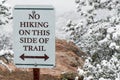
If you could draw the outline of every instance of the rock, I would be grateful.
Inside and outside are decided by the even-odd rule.
[[[68,42],[65,40],[56,39],[56,65],[55,67],[50,69],[48,68],[44,68],[40,69],[41,75],[49,75],[51,77],[51,76],[55,77],[60,78],[61,74],[66,73],[70,73],[68,72],[75,73],[76,75],[77,71],[78,65],[81,69],[84,63],[84,59],[80,56],[85,56],[86,54],[80,50],[77,46],[73,45],[75,44],[71,42]],[[13,73],[13,75],[16,74],[20,72],[20,73],[24,72],[22,73],[26,72],[27,73],[32,73],[32,69],[16,68],[14,64],[10,63],[9,65],[10,69],[11,67],[13,71],[14,72],[10,73],[12,75]],[[9,71],[4,69],[6,68],[3,68],[0,64],[0,68],[3,72],[3,74],[5,70],[6,72]],[[4,75],[1,77],[5,77]],[[17,78],[18,77],[14,76],[15,77]],[[53,79],[49,79],[51,80]]]

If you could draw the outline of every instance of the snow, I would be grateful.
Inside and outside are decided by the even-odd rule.
[[[3,57],[8,63],[7,65],[2,59],[1,61],[0,59],[0,64],[4,66],[11,72],[12,72],[12,70],[8,65],[10,63],[7,61],[13,61],[14,52],[11,50],[4,49],[0,50],[0,57]]]
[[[118,32],[117,30],[114,34],[113,32],[112,40],[113,39],[116,41],[120,39],[120,30]]]
[[[79,80],[79,77],[77,76],[76,75],[75,80]]]
[[[2,65],[6,67],[11,73],[12,71],[12,70],[8,65],[9,63],[13,61],[14,52],[8,48],[10,45],[12,40],[10,38],[12,37],[10,36],[12,32],[11,19],[11,9],[8,4],[5,4],[6,0],[1,0],[0,3],[0,12],[1,10],[2,14],[0,14],[0,57],[3,57],[4,59],[5,60],[0,60],[0,65]]]
[[[11,67],[10,69],[9,66],[6,64],[1,60],[0,59],[0,64],[6,67],[9,71],[9,72],[13,72],[12,71]]]
[[[66,34],[65,29],[67,22],[71,21],[69,20],[75,20],[72,22],[76,22],[76,24],[79,20],[79,14],[78,14],[73,11],[69,11],[67,12],[66,12],[56,17],[56,25],[55,29],[56,27],[55,31],[56,29],[55,33],[57,38],[64,39],[68,39],[69,37],[67,36],[71,33],[67,33]]]
[[[111,27],[107,29],[107,33],[110,34],[114,33],[115,31],[114,27]]]
[[[83,79],[86,80],[93,80],[94,79],[93,76],[89,76],[89,77]]]
[[[116,45],[116,43],[114,42],[112,42],[109,47],[109,48],[114,49],[115,49]]]
[[[101,3],[103,3],[109,0],[100,0]]]
[[[84,70],[83,72],[87,74],[89,74],[89,76],[84,75],[85,79],[84,77],[84,80],[91,80],[88,78],[93,78],[93,80],[119,80],[120,78],[120,71],[119,73],[120,69],[120,62],[117,58],[116,56],[112,56],[110,60],[109,61],[107,60],[102,60],[101,63],[96,65],[97,66],[92,65],[90,60],[89,59],[85,60],[88,62],[84,64],[86,65],[83,65],[88,67],[84,67],[83,71]],[[93,75],[92,77],[93,74],[89,73],[92,71],[92,73],[94,73],[94,77]],[[86,71],[86,69],[89,69],[89,71]],[[92,67],[88,65],[90,65],[94,66]],[[108,76],[109,76],[109,78],[105,77]],[[103,75],[106,74],[106,76]],[[114,78],[112,77],[115,76]]]
[[[119,61],[120,53],[120,13],[118,9],[119,9],[120,5],[120,1],[118,0],[113,0],[115,1],[109,0],[76,0],[76,6],[77,10],[81,17],[78,23],[77,24],[75,22],[71,21],[69,23],[69,27],[67,26],[68,29],[67,29],[69,33],[73,33],[72,35],[70,34],[69,36],[71,41],[72,41],[82,49],[82,50],[90,55],[91,59],[89,58],[86,59],[82,71],[81,69],[77,69],[82,73],[84,72],[84,75],[79,73],[79,74],[84,76],[84,80],[90,80],[89,77],[93,78],[93,80],[120,80],[120,78],[118,75],[120,71],[120,59]],[[72,25],[70,24],[75,24],[74,23],[77,25]],[[75,30],[70,30],[70,29],[74,29]],[[76,30],[77,29],[79,30]],[[82,34],[83,33],[85,34]]]
[[[109,65],[107,63],[107,60],[102,60],[101,65],[105,66]]]
[[[106,38],[104,39],[99,41],[98,44],[101,46],[105,45],[103,46],[105,46],[109,44],[109,40]]]
[[[85,72],[83,71],[84,70],[78,67],[77,71],[78,71],[79,76],[84,76]]]
[[[107,79],[101,78],[98,80],[105,80]]]

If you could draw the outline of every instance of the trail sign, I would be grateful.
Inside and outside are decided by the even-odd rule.
[[[13,49],[15,54],[14,55],[14,62],[17,67],[26,68],[49,68],[55,66],[55,15],[54,8],[52,6],[44,5],[17,5],[14,7],[13,14],[13,18],[14,16],[13,23],[13,34],[14,40]]]

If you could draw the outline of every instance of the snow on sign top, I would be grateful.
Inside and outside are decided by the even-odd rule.
[[[14,7],[13,14],[14,19],[13,20],[13,26],[14,40],[13,49],[15,54],[14,55],[14,62],[17,67],[26,68],[49,68],[55,66],[55,15],[54,8],[52,6],[44,5],[18,5]]]

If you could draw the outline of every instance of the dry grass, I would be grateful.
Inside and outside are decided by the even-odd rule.
[[[32,72],[27,72],[21,71],[17,71],[10,73],[7,71],[0,71],[0,75],[2,76],[0,79],[1,80],[32,80]]]
[[[0,71],[0,80],[33,80],[33,74],[32,70],[31,72],[21,71],[17,71],[10,73],[7,71]],[[41,77],[40,80],[61,80],[57,78],[47,74],[43,74],[39,77]]]

